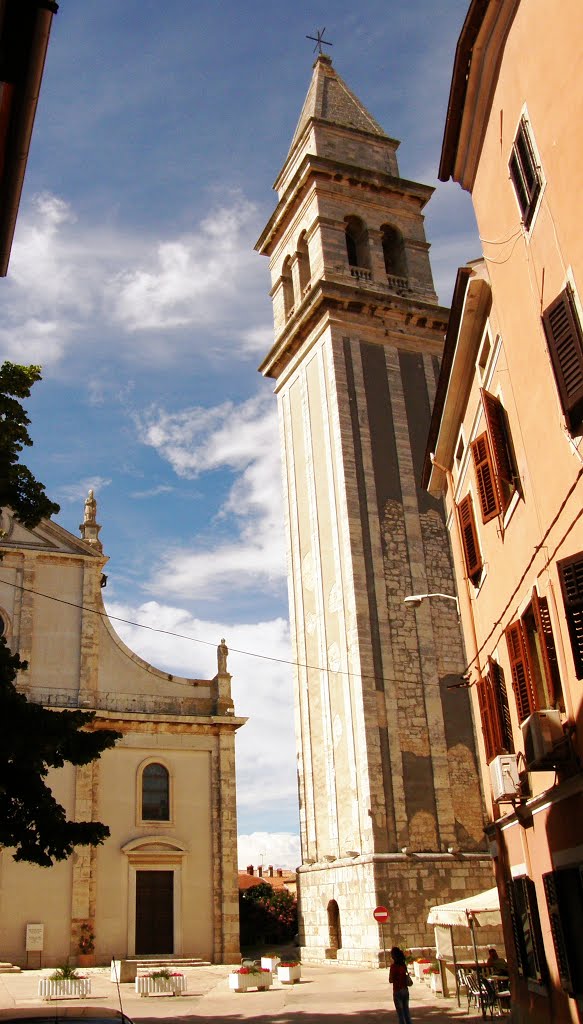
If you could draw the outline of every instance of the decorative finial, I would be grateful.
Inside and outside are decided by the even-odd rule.
[[[79,527],[83,540],[102,552],[102,545],[99,539],[99,534],[101,527],[96,521],[97,505],[93,489],[90,489],[84,505],[84,517],[83,522]]]
[[[221,638],[220,644],[217,649],[218,674],[221,675],[227,674],[227,658],[229,653],[228,648],[225,642],[225,638]]]
[[[326,29],[325,26],[322,30],[317,30],[317,37],[306,35],[306,38],[316,42],[313,52],[315,53],[317,49],[320,55],[323,53],[322,47],[325,45],[332,46],[334,44],[324,39]]]

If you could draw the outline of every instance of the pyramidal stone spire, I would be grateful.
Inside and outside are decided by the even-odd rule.
[[[331,58],[325,54],[320,54],[315,62],[312,79],[290,148],[290,154],[311,119],[326,121],[333,125],[355,129],[376,135],[386,137],[386,133],[344,82],[332,66]]]

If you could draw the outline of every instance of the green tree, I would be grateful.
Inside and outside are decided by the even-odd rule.
[[[268,943],[280,943],[289,942],[297,932],[298,921],[297,916],[297,902],[294,896],[285,889],[275,890],[269,883],[264,881],[239,892],[241,945],[254,945]]]
[[[41,379],[40,366],[21,366],[5,361],[0,368],[0,507],[10,506],[21,523],[29,527],[35,526],[42,518],[58,513],[60,507],[48,498],[43,484],[36,480],[28,468],[19,463],[19,456],[24,447],[33,446],[27,427],[31,423],[20,400],[29,397],[33,384]]]
[[[121,734],[107,729],[90,729],[96,714],[82,711],[54,711],[29,701],[15,687],[18,670],[26,670],[27,664],[9,650],[5,638],[0,638],[0,845],[15,848],[14,859],[48,866],[71,855],[75,845],[99,845],[109,834],[109,827],[99,822],[68,821],[64,808],[56,801],[46,781],[50,769],[63,767],[65,763],[84,765],[99,757],[103,751],[113,746]],[[32,444],[27,428],[30,422],[20,400],[29,396],[33,384],[40,379],[40,369],[5,363],[0,367],[0,506],[10,506],[21,522],[30,528],[60,508],[47,497],[44,487],[18,459],[23,447]]]

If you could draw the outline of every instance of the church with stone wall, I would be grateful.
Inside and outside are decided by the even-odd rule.
[[[19,673],[16,687],[30,699],[53,709],[78,708],[97,712],[92,728],[108,727],[123,733],[116,746],[88,765],[51,770],[47,782],[71,819],[107,823],[112,834],[100,847],[78,847],[70,858],[47,869],[13,860],[10,849],[0,850],[0,948],[3,960],[22,966],[27,962],[26,925],[42,925],[42,965],[76,963],[81,928],[86,925],[95,937],[95,962],[155,956],[231,963],[240,957],[239,938],[235,772],[235,732],[246,720],[235,716],[224,640],[217,649],[218,673],[211,679],[180,678],[152,667],[129,649],[116,634],[103,605],[102,590],[106,561],[99,538],[95,500],[90,492],[78,538],[49,519],[27,530],[5,509],[0,519],[0,626],[12,650],[28,662],[28,669]],[[36,967],[40,953],[29,953],[29,964]]]
[[[337,74],[328,56],[320,54],[289,152],[276,181],[277,205],[255,248],[270,260],[275,340],[259,370],[274,381],[279,411],[284,486],[295,699],[302,861],[298,876],[302,959],[382,964],[381,931],[372,914],[378,904],[389,908],[388,941],[413,949],[434,945],[433,929],[426,924],[428,907],[492,887],[492,866],[483,841],[484,814],[469,701],[461,677],[465,660],[455,601],[440,598],[423,601],[416,610],[403,601],[409,595],[456,595],[443,505],[421,489],[421,471],[449,311],[437,304],[422,213],[433,189],[400,176],[396,140],[389,137]]]

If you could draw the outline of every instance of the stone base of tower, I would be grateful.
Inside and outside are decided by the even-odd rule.
[[[495,883],[491,858],[485,854],[412,853],[408,854],[368,855],[324,865],[302,866],[299,870],[300,943],[303,962],[335,961],[356,966],[384,966],[383,940],[381,929],[372,916],[376,906],[386,906],[391,917],[384,928],[384,939],[387,950],[394,944],[410,950],[425,950],[435,946],[434,928],[427,924],[428,909],[435,904],[452,902],[493,887]],[[480,945],[501,943],[502,929],[484,929],[479,939]]]

